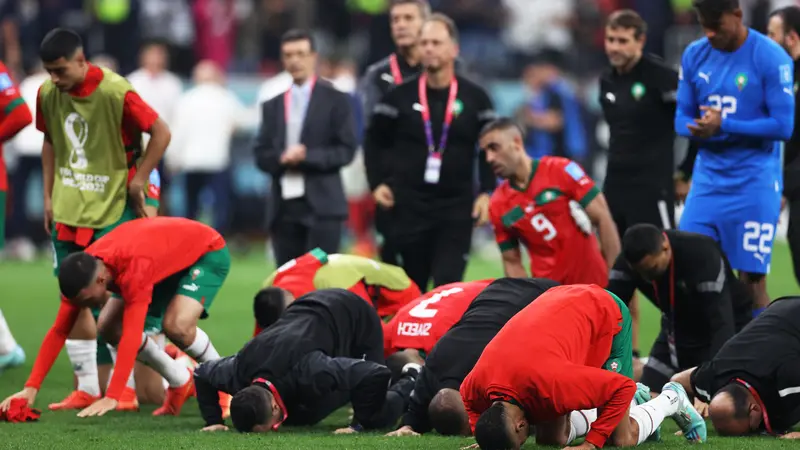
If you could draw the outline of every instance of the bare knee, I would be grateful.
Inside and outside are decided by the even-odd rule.
[[[184,349],[193,343],[196,335],[197,318],[192,315],[182,314],[178,311],[169,311],[165,315],[163,319],[162,325],[164,333],[168,339],[180,348]]]
[[[165,395],[165,391],[162,378],[159,374],[152,369],[142,364],[137,362],[134,369],[134,373],[136,388],[137,398],[140,404],[150,404],[161,405],[164,401]]]

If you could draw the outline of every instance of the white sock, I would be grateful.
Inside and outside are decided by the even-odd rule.
[[[580,437],[584,437],[588,432],[592,423],[597,419],[597,409],[590,409],[592,410],[574,411],[570,414],[570,431],[567,443],[567,445],[571,444],[576,439]]]
[[[182,386],[190,380],[190,374],[186,367],[169,357],[154,341],[143,334],[143,343],[139,350],[138,359],[141,362],[152,368],[166,379],[170,387],[175,388]]]
[[[18,346],[11,332],[3,315],[0,309],[0,355],[5,355],[10,353]]]
[[[155,342],[159,349],[164,350],[166,345],[166,338],[164,334],[160,333],[161,334],[151,335],[150,338]],[[165,378],[162,377],[162,384],[165,390],[169,387],[169,385]]]
[[[198,327],[196,330],[196,337],[193,343],[186,348],[185,352],[199,363],[215,360],[221,357],[214,347],[206,333]]]
[[[74,373],[78,379],[78,390],[82,391],[94,396],[99,396],[101,393],[98,377],[97,360],[97,340],[79,340],[67,339],[65,343],[67,354],[73,369]]]
[[[106,387],[106,391],[108,389],[108,385],[110,385],[114,372],[114,368],[116,364],[117,358],[117,349],[109,344],[106,344],[109,351],[111,355],[112,361],[114,365],[111,370],[109,374],[108,383]],[[131,372],[127,381],[126,386],[134,390],[136,389],[134,371]]]
[[[639,425],[639,431],[638,444],[645,442],[661,424],[666,417],[674,415],[679,411],[680,403],[677,393],[669,390],[664,390],[659,396],[639,406],[632,407],[630,411],[630,418],[634,419]]]

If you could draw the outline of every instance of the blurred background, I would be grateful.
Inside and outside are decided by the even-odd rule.
[[[338,88],[355,96],[358,82],[367,66],[394,51],[389,29],[387,0],[0,0],[0,32],[2,59],[22,85],[23,94],[33,110],[37,87],[47,75],[39,72],[37,48],[45,33],[54,27],[69,27],[82,34],[88,56],[99,64],[109,65],[130,79],[141,96],[159,112],[173,130],[173,143],[168,152],[162,203],[165,214],[199,216],[219,227],[234,249],[245,252],[266,238],[264,220],[269,181],[253,164],[250,143],[259,121],[258,103],[286,91],[291,80],[280,73],[279,36],[292,27],[313,29],[321,59],[319,75],[331,79]],[[701,34],[688,0],[430,0],[432,8],[453,18],[460,29],[460,52],[470,75],[489,89],[499,113],[521,117],[540,95],[559,95],[565,116],[563,129],[539,129],[529,123],[528,152],[534,156],[556,153],[580,161],[600,184],[603,179],[607,133],[598,102],[598,74],[607,66],[603,46],[604,20],[611,11],[629,7],[639,12],[649,25],[646,50],[677,66],[684,47]],[[7,257],[30,261],[49,243],[41,227],[40,135],[30,128],[5,147],[5,157],[10,169],[11,205]],[[202,114],[202,108],[179,113],[185,98],[196,83],[212,80],[228,90],[232,133],[224,134],[225,145],[180,148],[182,136],[207,132],[190,117]],[[764,32],[769,11],[799,0],[740,0],[747,25]],[[346,191],[353,200],[369,195],[359,156],[346,170]],[[491,233],[479,230],[474,241],[477,250],[489,254],[496,252]],[[212,180],[196,181],[192,174],[206,169],[222,175]],[[372,243],[350,241],[359,253],[370,254]],[[201,61],[211,61],[222,71],[194,70]],[[354,228],[367,226],[362,219],[350,217]],[[363,123],[363,111],[357,106],[357,123]],[[543,133],[554,139],[539,139]]]

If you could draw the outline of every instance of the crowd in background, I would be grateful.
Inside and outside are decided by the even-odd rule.
[[[36,89],[47,76],[39,67],[37,48],[46,31],[59,26],[74,29],[83,36],[88,57],[100,65],[111,66],[130,79],[137,91],[170,125],[173,137],[162,169],[164,213],[206,218],[235,244],[265,237],[264,219],[270,180],[254,166],[251,143],[259,118],[257,104],[286,90],[292,81],[281,70],[279,59],[280,36],[291,27],[313,29],[321,59],[319,75],[332,80],[337,88],[353,94],[359,136],[363,134],[363,114],[356,97],[359,78],[367,66],[394,51],[388,24],[387,0],[0,0],[1,58],[14,74],[31,109],[35,108]],[[454,18],[460,31],[460,54],[470,75],[489,91],[499,114],[514,114],[527,126],[527,151],[534,157],[550,154],[566,156],[581,162],[602,184],[607,133],[598,102],[597,76],[607,63],[603,50],[604,18],[615,9],[629,7],[640,13],[649,26],[646,50],[676,65],[685,46],[701,34],[688,0],[431,0],[431,7]],[[7,256],[30,260],[49,241],[41,226],[40,134],[31,126],[6,146],[4,155],[9,165],[11,193]],[[799,2],[795,0],[741,0],[747,24],[764,32],[769,10]],[[345,171],[345,190],[350,197],[363,196],[367,188],[360,156]],[[555,121],[540,113],[557,97],[561,118]],[[490,234],[474,240],[476,246],[494,247]]]

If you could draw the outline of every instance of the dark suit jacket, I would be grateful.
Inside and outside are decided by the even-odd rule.
[[[311,207],[315,216],[329,218],[347,218],[348,209],[339,170],[353,160],[357,144],[352,106],[348,95],[337,90],[326,80],[318,80],[312,91],[299,142],[307,147],[306,159],[293,168],[302,172],[305,183],[305,196]],[[272,199],[268,208],[268,225],[272,225],[281,207],[282,201],[280,179],[287,168],[280,164],[280,158],[286,147],[286,129],[284,103],[284,95],[279,95],[261,105],[262,123],[256,139],[254,150],[257,166],[272,177]]]

